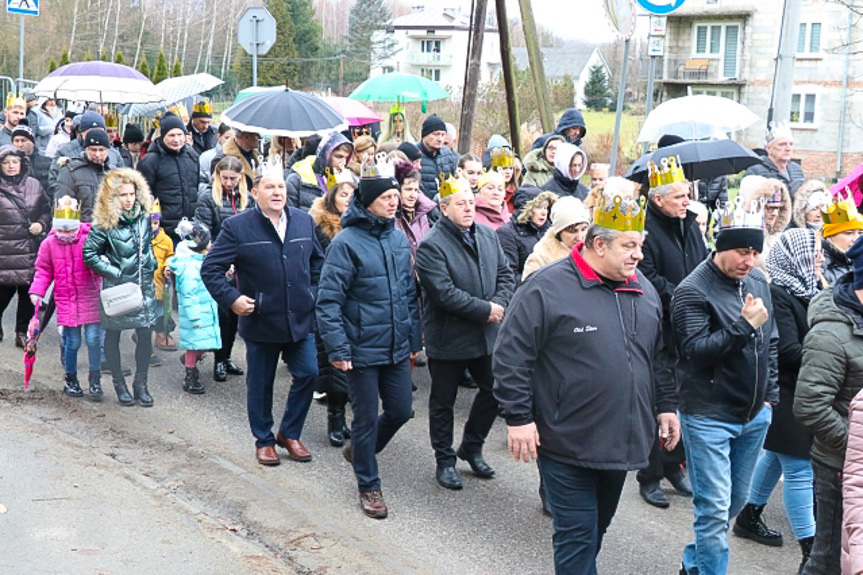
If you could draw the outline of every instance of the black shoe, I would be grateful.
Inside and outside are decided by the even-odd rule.
[[[798,575],[802,574],[805,566],[808,561],[810,557],[812,546],[814,541],[814,537],[811,537],[798,540],[798,544],[800,545],[802,554],[802,559],[800,565],[798,569]]]
[[[229,358],[223,362],[225,364],[226,370],[228,375],[240,375],[240,376],[245,374],[244,370],[238,366]]]
[[[213,377],[214,381],[219,382],[225,382],[227,379],[227,368],[224,362],[216,362],[214,365]]]
[[[468,463],[475,475],[482,478],[491,478],[495,475],[495,471],[484,460],[481,453],[468,453],[460,447],[457,452],[457,457]]]
[[[758,506],[748,503],[737,517],[733,529],[733,533],[740,537],[749,539],[768,546],[778,547],[783,545],[783,538],[780,532],[768,528],[761,518],[765,505]]]
[[[137,376],[133,382],[133,389],[134,399],[143,407],[152,407],[154,403],[152,396],[148,392],[146,376]]]
[[[101,373],[97,370],[95,371],[89,371],[88,375],[89,393],[89,398],[91,401],[98,402],[102,401],[104,394],[101,385]]]
[[[467,369],[466,369],[463,374],[461,381],[459,382],[459,386],[462,387],[472,389],[478,388],[478,384],[474,380]]]
[[[107,362],[102,362],[100,366],[100,373],[105,374],[111,375],[111,371],[109,366],[108,366]],[[131,376],[132,372],[130,368],[125,368],[121,367],[121,372],[124,377]]]
[[[120,379],[121,380],[114,380],[114,387],[117,394],[119,403],[124,406],[132,406],[135,402],[130,393],[128,389],[124,380]]]
[[[201,394],[205,393],[205,389],[199,380],[199,372],[196,366],[193,368],[186,368],[186,373],[183,386],[183,390],[192,394]]]
[[[459,490],[463,487],[461,479],[455,467],[453,466],[438,466],[436,473],[437,481],[442,487],[453,490]]]
[[[345,444],[346,438],[344,434],[345,424],[345,411],[344,406],[335,406],[330,405],[328,408],[328,435],[330,444],[336,447],[340,447]]]
[[[681,468],[675,471],[666,475],[666,478],[671,484],[679,495],[690,497],[693,495],[691,484],[688,478]]]
[[[639,491],[643,499],[650,505],[660,508],[668,508],[670,504],[667,498],[661,489],[658,482],[651,482],[649,483],[640,484]]]
[[[162,361],[161,358],[154,353],[151,352],[150,358],[149,361],[149,367],[158,367],[162,365]]]
[[[77,374],[73,373],[65,373],[65,379],[64,392],[68,395],[72,397],[83,397],[83,391],[80,386],[77,378]]]
[[[682,564],[680,571],[679,570],[679,575],[689,575],[686,570],[684,566]]]
[[[539,488],[539,494],[541,502],[543,514],[549,517],[553,517],[552,511],[547,501],[545,491],[544,491],[542,482],[541,480]]]

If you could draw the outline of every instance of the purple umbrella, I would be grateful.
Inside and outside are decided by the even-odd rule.
[[[41,80],[33,90],[36,95],[68,100],[81,100],[105,103],[137,103],[158,102],[163,100],[163,95],[148,78],[133,68],[120,64],[98,61],[72,63],[59,68]]]

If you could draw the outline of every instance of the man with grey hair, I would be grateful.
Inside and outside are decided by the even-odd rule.
[[[513,456],[526,462],[537,458],[547,500],[555,522],[553,541],[556,574],[596,574],[596,559],[605,533],[615,513],[627,471],[646,467],[658,420],[666,448],[674,449],[680,437],[674,383],[657,365],[656,358],[662,347],[662,305],[657,292],[636,268],[642,258],[644,209],[633,201],[623,201],[620,208],[608,203],[598,209],[596,221],[589,229],[584,244],[577,244],[570,255],[535,272],[522,284],[508,308],[493,352],[494,392],[504,412],[508,428],[508,445]]]
[[[458,137],[457,129],[454,125],[450,123],[446,123],[446,135],[444,141],[444,146],[452,150],[457,151],[457,147]]]
[[[644,258],[638,267],[659,294],[662,303],[665,341],[660,357],[662,367],[673,373],[677,358],[671,335],[669,307],[675,287],[707,257],[708,250],[701,237],[696,214],[687,209],[690,204],[691,184],[685,180],[651,188],[649,192],[645,228],[648,233],[643,246]],[[686,457],[682,443],[672,452],[662,450],[656,436],[648,466],[637,474],[640,495],[648,504],[665,509],[671,504],[659,486],[663,476],[669,481],[676,492],[685,496],[692,496],[691,486],[681,467]]]

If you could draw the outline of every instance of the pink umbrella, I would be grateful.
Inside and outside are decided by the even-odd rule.
[[[349,126],[361,126],[383,121],[381,117],[362,102],[342,97],[331,96],[322,98],[324,101],[349,121]]]
[[[25,362],[25,379],[24,384],[26,390],[31,379],[36,358],[36,351],[38,338],[40,330],[40,323],[39,314],[41,302],[35,303],[35,312],[33,317],[29,322],[25,347],[24,364]]]
[[[853,195],[856,206],[860,206],[863,201],[863,190],[861,190],[861,177],[863,177],[863,162],[844,178],[835,184],[830,189],[831,193],[835,196],[841,192],[845,192],[846,187]]]

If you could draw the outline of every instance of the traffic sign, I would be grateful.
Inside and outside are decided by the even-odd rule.
[[[249,7],[241,16],[238,23],[238,41],[249,54],[256,55],[264,55],[270,50],[276,39],[276,20],[264,6]],[[17,0],[7,0],[11,2]]]
[[[639,5],[645,10],[650,13],[660,15],[666,15],[678,9],[684,4],[685,0],[636,0]]]
[[[7,13],[19,15],[38,16],[40,11],[39,4],[39,0],[7,0]]]

